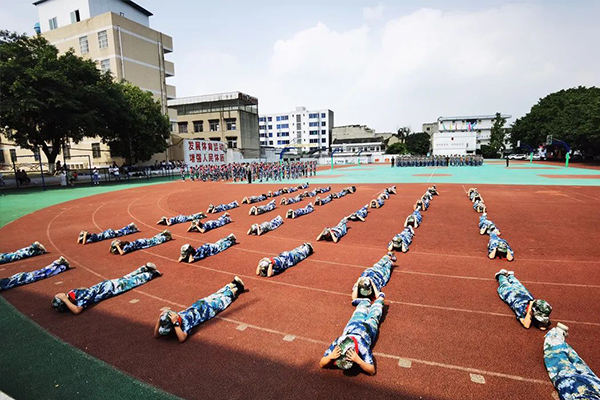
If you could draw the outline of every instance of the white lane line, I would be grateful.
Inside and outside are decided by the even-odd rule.
[[[63,283],[63,281],[59,281],[54,283],[55,285],[59,285]]]
[[[470,373],[470,378],[472,382],[480,384],[485,384],[485,380],[484,376],[477,374]]]
[[[239,331],[243,331],[247,329],[249,327],[245,324],[241,324],[236,327],[236,329]]]
[[[398,365],[403,368],[411,368],[412,364],[412,361],[409,360],[404,358],[400,358],[398,362]]]
[[[130,304],[134,304],[139,302],[141,300],[137,299],[133,299],[129,301]]]
[[[288,334],[283,337],[283,339],[284,341],[291,342],[295,340],[296,338],[296,336],[294,335]]]
[[[437,169],[437,165],[434,169],[427,182],[429,183],[434,174]]]

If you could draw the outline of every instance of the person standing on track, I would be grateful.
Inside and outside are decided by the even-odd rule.
[[[239,277],[235,276],[232,282],[226,285],[214,294],[198,300],[188,308],[179,312],[172,311],[168,308],[162,312],[155,326],[154,333],[156,339],[174,332],[181,344],[185,341],[190,331],[195,327],[208,320],[213,318],[219,313],[228,308],[231,304],[245,289],[244,283]]]

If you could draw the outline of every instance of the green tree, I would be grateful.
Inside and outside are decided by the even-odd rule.
[[[479,153],[485,158],[500,158],[500,155],[498,150],[492,146],[490,145],[481,145],[481,149]]]
[[[385,152],[387,154],[405,154],[407,153],[407,149],[405,144],[403,143],[397,142],[393,144],[389,146],[388,146]]]
[[[505,149],[505,139],[506,131],[504,127],[506,122],[506,118],[502,117],[501,113],[497,112],[493,121],[493,124],[491,129],[490,146],[494,149],[496,153],[503,152]]]
[[[106,96],[105,90],[111,79],[109,75],[102,75],[93,61],[83,59],[75,55],[72,50],[60,55],[57,49],[40,35],[30,37],[6,31],[0,31],[0,130],[20,147],[32,150],[41,149],[46,156],[52,171],[57,156],[61,149],[70,139],[76,143],[88,136],[94,136],[108,127],[103,114],[107,110],[99,109],[94,105]]]
[[[128,164],[147,161],[155,154],[165,151],[168,146],[167,141],[170,136],[170,123],[168,117],[162,113],[160,102],[154,99],[151,93],[129,83],[114,83],[111,101],[122,106],[109,117],[110,127],[102,137],[103,141],[109,145],[113,155],[125,158]]]
[[[430,136],[425,132],[420,132],[416,133],[412,133],[406,137],[406,146],[409,153],[414,154],[420,155],[424,155],[428,153],[430,148]]]
[[[567,143],[574,149],[591,156],[600,155],[600,87],[578,87],[554,92],[539,100],[526,115],[516,120],[512,125],[511,141],[514,148],[518,140],[534,148],[546,142],[546,136],[550,135]]]

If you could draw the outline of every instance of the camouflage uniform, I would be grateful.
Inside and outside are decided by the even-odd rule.
[[[517,319],[520,319],[525,317],[529,303],[535,299],[523,284],[513,275],[498,275],[499,286],[497,290],[499,297],[506,303],[507,303],[516,315]]]
[[[360,277],[370,278],[373,283],[379,291],[388,283],[391,276],[391,271],[393,262],[390,256],[386,254],[375,264],[371,267],[367,269],[362,273]]]
[[[328,196],[321,198],[320,199],[319,205],[324,205],[332,201],[332,195],[328,195]]]
[[[22,259],[44,254],[45,250],[41,246],[37,246],[35,243],[29,246],[15,251],[16,252],[4,253],[0,253],[0,264],[2,264],[20,260]]]
[[[209,220],[202,223],[202,228],[206,231],[208,231],[225,225],[229,223],[231,223],[231,219],[229,215],[223,215],[221,216],[215,220]]]
[[[318,188],[317,188],[314,190],[318,193],[325,193],[330,191],[331,189],[331,188],[329,185],[328,187]]]
[[[314,211],[314,207],[310,204],[302,208],[299,208],[293,211],[295,217],[299,217],[300,216],[305,215]]]
[[[357,353],[364,362],[373,365],[373,356],[371,347],[377,336],[379,324],[383,309],[383,293],[372,303],[367,299],[361,298],[353,301],[357,306],[351,318],[345,328],[342,335],[335,340],[325,352],[323,356],[328,356],[345,338],[349,336],[355,339],[358,346]]]
[[[422,223],[423,218],[421,213],[419,209],[413,211],[412,215],[414,215],[419,225]]]
[[[176,313],[181,317],[181,330],[187,334],[196,326],[208,320],[213,318],[220,312],[224,310],[235,300],[235,296],[230,287],[226,285],[217,292],[206,297],[198,300],[185,310]]]
[[[80,288],[69,291],[67,295],[72,303],[79,307],[86,307],[90,305],[125,292],[142,285],[151,280],[158,275],[155,271],[150,270],[147,266],[143,266],[120,278],[104,281],[92,286],[89,288]]]
[[[248,197],[248,204],[250,204],[263,201],[267,199],[267,196],[263,194],[264,195],[256,196],[252,196]]]
[[[271,200],[270,202],[265,205],[257,207],[257,215],[269,212],[275,209],[276,208],[276,204],[275,200]]]
[[[363,219],[367,217],[368,215],[368,206],[363,206],[363,207],[355,212],[356,216],[362,217]],[[353,219],[351,215],[350,219],[354,220],[356,220],[359,218],[355,218]]]
[[[302,261],[306,258],[311,254],[311,247],[307,244],[303,244],[292,250],[280,253],[279,255],[270,259],[273,266],[273,273],[278,274],[296,265]]]
[[[398,250],[402,248],[401,247],[397,247],[396,243],[400,242],[405,245],[408,249],[411,243],[412,243],[412,239],[414,235],[412,231],[407,227],[400,233],[394,236],[392,240],[388,245],[388,246],[393,245],[394,248]]]
[[[381,198],[377,197],[379,198],[375,199],[375,200],[379,206],[380,207],[384,205],[385,203],[385,201]]]
[[[346,196],[349,192],[344,189],[345,190],[343,190],[339,192],[334,195],[335,198],[340,198]]]
[[[143,249],[159,245],[171,239],[162,232],[149,239],[145,238],[141,238],[131,242],[125,244],[122,248],[124,254],[141,249]]]
[[[557,328],[553,328],[546,334],[544,344],[544,361],[549,376],[552,382],[559,394],[561,400],[596,399],[600,399],[600,380],[570,345],[565,342],[565,337],[561,330]]]
[[[422,198],[422,199],[424,206],[424,207],[425,212],[428,208],[430,204],[430,200],[427,198]]]
[[[90,233],[86,240],[86,243],[92,243],[123,236],[131,234],[138,232],[138,229],[134,226],[128,225],[116,231],[112,229],[108,229],[98,234],[94,233]]]
[[[59,260],[54,260],[52,264],[38,270],[30,272],[23,272],[12,275],[11,277],[0,279],[0,291],[7,290],[19,286],[31,283],[54,276],[69,269],[69,265],[67,264],[59,263]]]
[[[226,211],[231,209],[239,207],[239,205],[237,201],[234,201],[228,204],[222,204],[214,207],[213,211],[212,212],[214,213]]]
[[[193,255],[194,261],[198,261],[205,258],[210,256],[215,255],[231,247],[234,243],[228,236],[219,240],[215,243],[206,243],[194,250]]]
[[[497,248],[498,248],[499,244],[501,243],[505,243],[507,247],[507,253],[514,257],[514,252],[511,248],[506,240],[502,239],[492,232],[490,232],[489,235],[488,249],[488,253]]]
[[[260,228],[263,234],[264,233],[265,233],[276,229],[283,224],[283,219],[280,217],[282,216],[278,216],[271,220],[272,221],[267,221],[260,224]]]
[[[329,228],[331,235],[333,236],[335,235],[338,239],[346,235],[347,233],[347,221],[344,217],[338,224],[338,225],[332,228]]]
[[[491,221],[487,219],[487,216],[483,215],[482,214],[479,218],[479,229],[486,229],[486,232],[491,226],[495,226],[495,224]],[[490,233],[492,232],[488,232],[488,234]]]
[[[168,219],[170,225],[192,221],[196,220],[201,219],[204,217],[204,213],[199,213],[188,215],[181,215],[169,218]]]
[[[303,197],[300,195],[298,195],[294,197],[287,198],[285,204],[287,205],[296,203],[302,201]]]

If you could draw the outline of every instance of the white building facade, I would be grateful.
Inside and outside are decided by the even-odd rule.
[[[477,150],[481,148],[481,145],[489,145],[491,137],[491,129],[495,119],[495,115],[475,115],[471,116],[438,117],[437,124],[438,132],[433,132],[431,137],[433,153],[435,155],[460,155],[475,154]],[[502,114],[503,118],[510,119],[511,115]]]
[[[316,110],[308,110],[304,107],[297,107],[295,111],[270,114],[263,114],[259,115],[259,133],[261,146],[280,148],[297,146],[306,152],[317,150],[328,150],[331,144],[332,130],[334,123],[334,112],[328,109]]]

